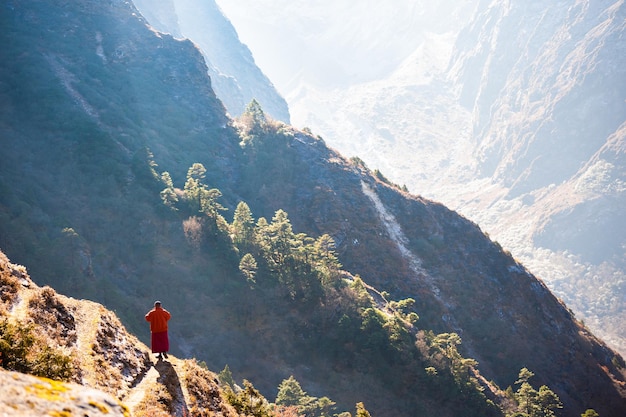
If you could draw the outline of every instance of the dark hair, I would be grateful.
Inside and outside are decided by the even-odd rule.
[[[157,306],[161,306],[161,302],[159,301],[155,301],[154,305],[155,307]]]

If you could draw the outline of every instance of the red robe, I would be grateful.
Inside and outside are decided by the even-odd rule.
[[[167,323],[171,316],[169,312],[161,307],[156,307],[144,316],[146,321],[150,322],[151,336],[151,347],[153,353],[169,352],[169,344]]]

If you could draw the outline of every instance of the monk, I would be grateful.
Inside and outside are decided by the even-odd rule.
[[[168,326],[167,323],[172,315],[166,310],[162,308],[160,301],[155,301],[154,308],[145,315],[146,321],[150,322],[151,338],[151,343],[152,353],[156,353],[158,354],[157,358],[160,360],[164,358],[168,358],[167,352],[169,351]]]

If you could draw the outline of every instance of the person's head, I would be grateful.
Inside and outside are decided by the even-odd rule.
[[[161,308],[161,302],[159,301],[155,301],[154,306],[156,308]]]

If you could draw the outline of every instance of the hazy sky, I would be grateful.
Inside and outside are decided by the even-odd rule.
[[[435,2],[420,0],[359,1],[349,0],[322,0],[312,2],[308,0],[215,0],[236,28],[242,42],[250,48],[258,65],[285,96],[302,81],[320,88],[336,88],[386,77],[423,42],[426,34],[433,33],[439,34],[459,28],[459,19],[466,18],[476,1],[446,0]]]

